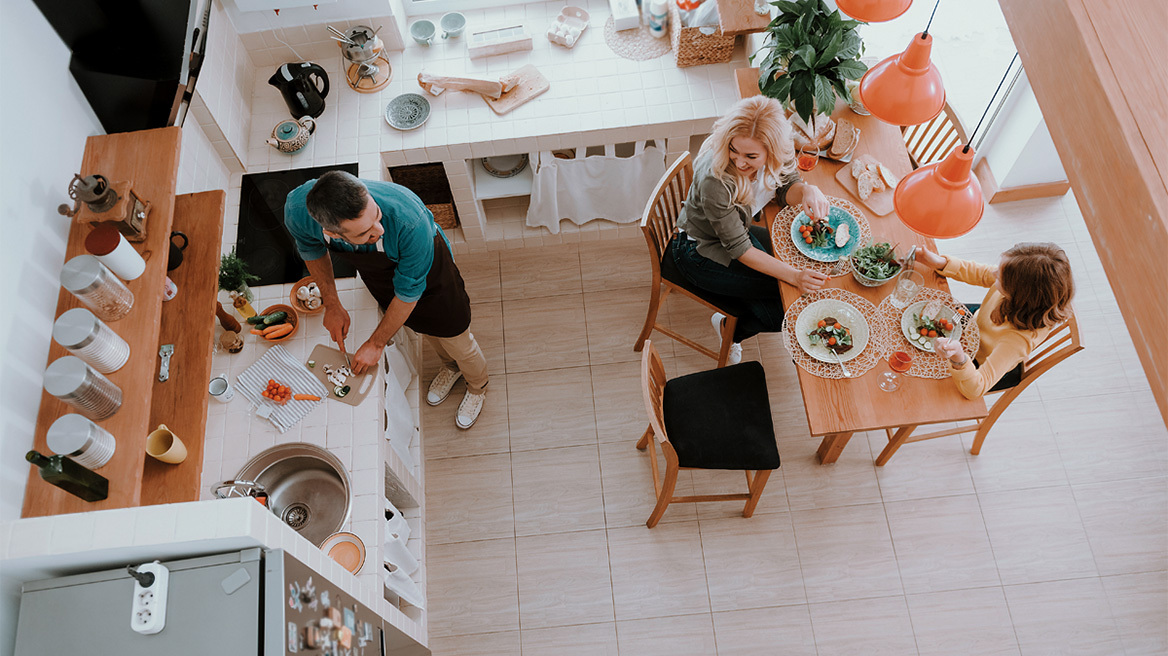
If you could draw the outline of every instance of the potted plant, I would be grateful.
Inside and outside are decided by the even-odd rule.
[[[252,274],[248,271],[246,262],[236,254],[234,246],[230,253],[222,255],[219,272],[218,285],[220,290],[239,293],[247,302],[253,299],[251,292],[248,285],[259,280],[259,277]]]
[[[858,80],[868,68],[859,60],[864,45],[856,29],[864,23],[842,17],[838,10],[830,10],[822,0],[777,0],[770,3],[780,10],[765,30],[766,43],[750,60],[768,50],[759,65],[760,71],[759,88],[762,94],[792,106],[799,119],[811,128],[810,134],[815,134],[815,115],[821,112],[830,115],[837,96],[847,102],[851,100],[847,85],[849,80]]]

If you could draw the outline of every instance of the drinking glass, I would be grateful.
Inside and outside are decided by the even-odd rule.
[[[905,269],[898,274],[896,280],[896,287],[890,298],[890,304],[899,309],[903,309],[908,305],[921,289],[924,283],[923,275],[911,269]]]
[[[890,355],[888,362],[889,366],[893,371],[881,373],[879,387],[882,391],[891,392],[899,389],[899,376],[893,372],[898,371],[903,373],[908,371],[911,365],[911,357],[906,352],[898,351]]]
[[[797,156],[797,166],[800,171],[811,171],[816,167],[819,157],[819,149],[809,144],[805,144],[799,148]]]

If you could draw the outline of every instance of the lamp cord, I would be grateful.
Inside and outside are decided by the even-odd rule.
[[[922,38],[928,37],[928,32],[940,2],[940,0],[937,0],[935,4],[929,20],[927,26],[922,34]]]
[[[975,138],[982,124],[994,103],[1012,68],[1014,63],[1018,57],[1018,53],[1015,52],[998,86],[988,104],[973,132],[972,132],[963,149],[963,153],[968,153],[970,149],[970,144]]]

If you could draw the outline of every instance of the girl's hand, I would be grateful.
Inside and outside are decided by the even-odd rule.
[[[801,295],[823,288],[830,279],[828,275],[809,269],[802,269],[798,274],[796,285],[799,289]]]
[[[961,364],[965,361],[966,357],[959,341],[946,338],[938,338],[934,340],[934,348],[937,353],[948,359],[954,364]]]
[[[809,184],[805,184],[802,196],[801,208],[810,218],[815,219],[824,218],[828,216],[830,205],[824,193],[815,186]]]
[[[917,249],[917,260],[924,264],[929,268],[934,270],[938,270],[942,269],[946,266],[947,262],[946,258],[922,246]]]

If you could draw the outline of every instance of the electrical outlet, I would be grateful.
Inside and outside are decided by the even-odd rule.
[[[151,573],[155,580],[147,587],[143,587],[139,581],[135,579],[130,622],[133,631],[146,635],[156,634],[164,629],[165,622],[169,576],[169,570],[157,561],[136,567],[139,573]]]

